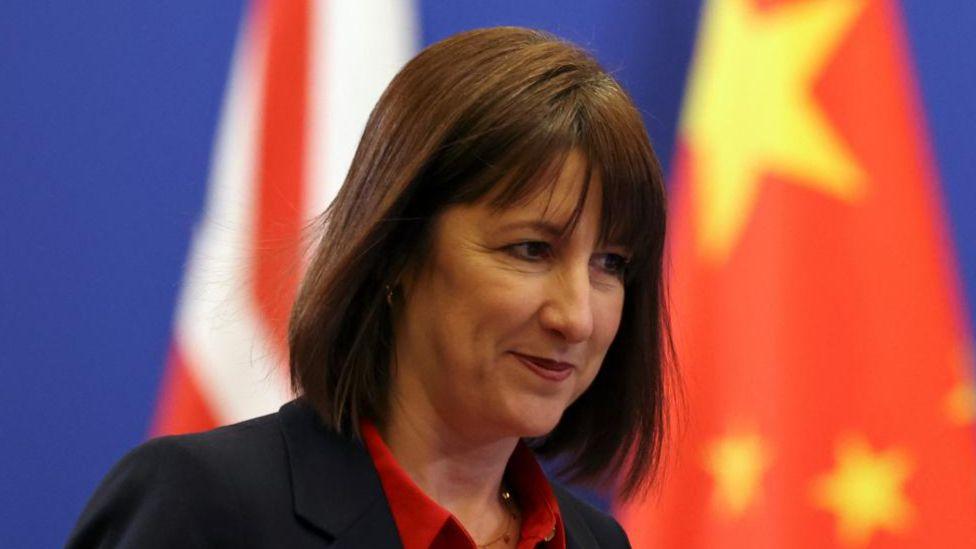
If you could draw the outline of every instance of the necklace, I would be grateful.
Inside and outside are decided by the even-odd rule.
[[[512,538],[511,527],[517,520],[517,514],[511,494],[508,490],[502,488],[500,495],[502,502],[508,513],[505,525],[501,535],[483,544],[478,545],[478,549],[483,549],[491,546],[502,540],[507,547]]]

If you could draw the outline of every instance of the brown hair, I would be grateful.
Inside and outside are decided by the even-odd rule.
[[[339,432],[356,432],[360,418],[386,419],[393,337],[391,312],[386,295],[408,265],[424,256],[432,223],[439,212],[452,205],[475,202],[491,193],[493,205],[502,209],[550,185],[570,150],[580,150],[587,161],[587,177],[575,211],[578,217],[593,170],[601,177],[602,201],[601,237],[626,245],[634,251],[625,280],[625,298],[620,327],[600,371],[589,389],[567,409],[551,434],[531,443],[542,456],[563,456],[563,472],[572,480],[599,482],[618,478],[621,495],[629,496],[653,477],[660,460],[666,425],[666,371],[673,359],[662,274],[666,216],[662,175],[638,111],[622,88],[590,55],[571,44],[539,31],[507,27],[464,32],[428,47],[407,64],[392,81],[371,114],[344,185],[322,217],[321,236],[292,311],[289,332],[291,378],[295,390],[314,406],[325,422]]]

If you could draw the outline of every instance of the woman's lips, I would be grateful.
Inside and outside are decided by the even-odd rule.
[[[532,371],[544,379],[552,381],[561,381],[567,379],[574,368],[573,364],[553,360],[514,352],[512,354],[517,358]]]

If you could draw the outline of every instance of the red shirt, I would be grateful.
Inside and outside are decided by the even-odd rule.
[[[458,520],[423,492],[399,465],[372,423],[364,420],[361,424],[361,434],[377,471],[397,527],[404,549],[451,548],[466,548],[477,549],[477,545]],[[522,515],[522,523],[517,546],[520,549],[565,549],[565,535],[557,501],[546,478],[533,453],[524,443],[519,442],[507,465],[505,475]]]

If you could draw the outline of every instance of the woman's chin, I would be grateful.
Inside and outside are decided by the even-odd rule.
[[[565,409],[561,406],[556,407],[550,405],[546,406],[526,406],[519,409],[513,421],[517,427],[519,436],[523,438],[532,438],[545,436],[554,429],[560,420]]]

